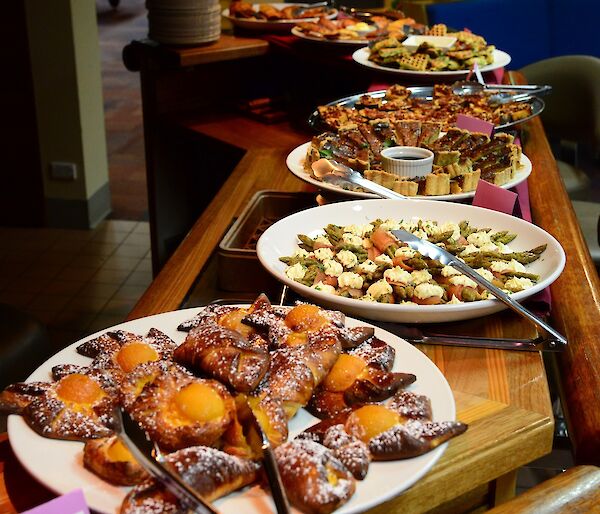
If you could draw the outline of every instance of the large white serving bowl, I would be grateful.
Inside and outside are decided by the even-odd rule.
[[[517,251],[528,250],[543,244],[547,244],[547,249],[538,260],[528,266],[528,272],[540,275],[540,281],[532,288],[513,294],[516,300],[521,301],[549,286],[561,273],[565,264],[565,253],[558,241],[544,230],[522,219],[487,209],[468,205],[424,200],[357,200],[321,206],[302,211],[282,219],[267,229],[257,243],[257,253],[262,265],[279,280],[303,296],[321,305],[368,319],[409,323],[430,323],[455,321],[484,316],[506,308],[504,304],[495,299],[459,304],[429,305],[410,305],[371,303],[321,292],[289,279],[285,274],[286,265],[278,258],[291,255],[297,247],[297,234],[305,234],[312,237],[324,233],[323,228],[330,223],[339,225],[364,224],[377,219],[404,219],[421,218],[440,222],[453,221],[468,221],[475,227],[510,231],[518,236],[509,246]]]

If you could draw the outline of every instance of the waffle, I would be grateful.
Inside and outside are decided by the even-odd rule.
[[[430,59],[428,55],[424,54],[413,54],[415,55],[406,56],[402,57],[398,62],[400,68],[409,70],[414,71],[426,71],[428,63]]]
[[[444,24],[435,24],[426,31],[426,35],[437,36],[446,36],[448,31],[447,26]]]

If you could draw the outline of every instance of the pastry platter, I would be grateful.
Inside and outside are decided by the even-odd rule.
[[[321,43],[330,45],[353,46],[363,46],[369,41],[365,38],[359,39],[329,39],[321,37],[312,36],[305,33],[301,30],[294,26],[291,31],[292,34],[297,37],[304,40],[317,43]]]
[[[83,443],[78,442],[43,438],[31,429],[20,416],[13,415],[8,418],[8,433],[12,448],[20,462],[37,480],[57,494],[64,494],[76,488],[82,488],[89,507],[98,513],[113,514],[119,511],[121,503],[129,488],[110,485],[83,467],[82,462]],[[411,459],[381,462],[373,462],[365,479],[358,482],[354,496],[335,513],[344,514],[361,512],[400,494],[427,473],[441,456],[447,447],[446,443],[425,454]],[[434,420],[454,420],[456,415],[453,395],[447,381],[435,365],[421,352],[400,338],[375,327],[375,335],[390,344],[396,350],[395,370],[413,373],[417,376],[417,381],[409,387],[409,391],[426,395],[431,399]],[[197,308],[159,314],[127,322],[97,333],[67,347],[46,361],[26,381],[50,381],[52,367],[59,364],[71,363],[86,366],[91,360],[76,352],[76,348],[84,341],[92,339],[109,330],[125,330],[144,335],[153,327],[162,331],[179,344],[184,340],[186,334],[177,330],[178,325],[199,313]],[[265,514],[274,512],[273,500],[258,486],[252,486],[215,501],[215,507],[224,514]],[[290,439],[318,420],[302,408],[290,422]],[[346,317],[346,323],[348,327],[369,325]]]
[[[359,99],[366,95],[375,99],[384,99],[386,95],[386,90],[375,91],[360,93],[338,99],[327,103],[328,106],[336,106],[350,108],[354,108]],[[534,97],[529,103],[531,107],[531,115],[518,120],[500,124],[495,126],[495,130],[504,130],[525,122],[541,114],[545,107],[544,100],[538,97]],[[425,101],[433,101],[433,86],[411,86],[406,88],[411,94],[411,98],[416,98]],[[325,127],[317,109],[309,116],[308,123],[312,128],[319,131]],[[489,87],[493,92],[493,85]]]
[[[309,147],[311,143],[307,142],[295,148],[288,156],[286,160],[287,167],[293,175],[302,180],[323,190],[356,198],[379,198],[374,194],[356,190],[345,189],[336,185],[320,181],[305,171],[304,166],[304,161]],[[519,184],[527,179],[532,171],[532,165],[530,159],[522,153],[520,162],[521,166],[519,171],[513,179],[500,186],[505,189],[509,189]],[[474,197],[476,191],[470,191],[461,193],[432,196],[418,195],[410,198],[442,201],[456,201]]]
[[[369,302],[322,292],[291,279],[285,272],[287,265],[279,258],[293,255],[298,248],[297,234],[305,234],[312,239],[324,233],[322,227],[330,223],[342,226],[367,224],[377,219],[413,221],[418,218],[442,223],[468,221],[474,226],[490,228],[495,231],[508,231],[518,236],[509,246],[515,251],[529,250],[541,245],[548,245],[540,258],[528,266],[528,272],[539,275],[539,281],[530,288],[512,294],[514,300],[521,301],[549,286],[561,273],[565,264],[565,253],[558,241],[542,229],[522,219],[491,210],[458,203],[408,199],[404,200],[357,200],[331,204],[305,210],[282,219],[267,229],[258,241],[257,254],[262,264],[273,276],[304,297],[328,308],[333,308],[351,315],[357,315],[368,319],[407,323],[432,323],[456,321],[484,316],[506,309],[505,305],[497,300],[483,300],[454,304],[427,305]]]
[[[251,18],[243,18],[232,16],[228,7],[222,11],[222,16],[230,20],[233,25],[247,30],[266,31],[283,31],[287,32],[298,23],[310,21],[314,22],[318,21],[318,17],[310,18],[289,19],[275,20],[270,20]],[[271,3],[270,6],[280,10],[293,5],[288,3]],[[335,9],[329,9],[326,18],[331,19],[335,18],[339,12]],[[299,4],[292,4],[301,7],[311,7],[310,4],[297,3]],[[258,11],[260,4],[256,3],[253,7],[255,11]]]
[[[352,56],[353,60],[359,64],[379,71],[413,77],[424,78],[430,78],[440,80],[445,78],[454,79],[466,76],[469,72],[469,69],[450,71],[417,71],[381,66],[369,60],[370,51],[368,47],[364,47],[355,51]],[[481,73],[495,70],[506,66],[511,62],[511,58],[509,54],[500,50],[493,50],[493,63],[480,68]]]

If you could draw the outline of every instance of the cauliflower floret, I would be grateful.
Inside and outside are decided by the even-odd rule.
[[[344,227],[344,232],[353,234],[362,237],[367,233],[371,232],[374,228],[372,224],[367,224],[363,225],[349,225]]]
[[[482,277],[491,282],[494,278],[493,274],[488,270],[484,268],[477,268],[479,269],[474,270],[482,276]]]
[[[472,244],[476,246],[480,247],[487,243],[491,243],[491,238],[489,233],[484,231],[479,231],[481,232],[476,232],[471,234],[467,236],[467,241]]]
[[[444,293],[444,289],[440,286],[433,284],[425,283],[421,283],[416,286],[414,290],[414,296],[420,299],[424,299],[432,297],[436,297],[441,298]]]
[[[367,259],[362,263],[358,265],[358,269],[363,272],[366,273],[374,273],[377,269],[378,267],[376,263],[369,259]]]
[[[292,256],[293,257],[298,257],[305,258],[309,257],[310,253],[307,251],[301,248],[297,248]]]
[[[392,283],[403,284],[409,284],[411,280],[411,274],[399,266],[393,267],[395,268],[387,269],[384,273],[384,278]]]
[[[383,230],[389,231],[394,230],[396,230],[400,228],[400,224],[398,221],[391,219],[387,219],[378,227],[382,229]]]
[[[411,278],[413,283],[418,285],[419,284],[428,282],[432,279],[432,275],[426,270],[416,270],[411,273]]]
[[[288,277],[293,280],[300,280],[304,278],[307,268],[300,263],[297,263],[292,266],[288,267],[285,272]]]
[[[504,288],[512,292],[516,292],[524,290],[532,287],[533,283],[530,279],[526,278],[513,277],[505,282]]]
[[[339,262],[346,268],[350,269],[355,267],[358,263],[358,259],[356,255],[352,252],[348,250],[342,250],[337,253],[336,257]]]
[[[375,258],[375,263],[382,265],[390,265],[392,264],[392,260],[388,255],[384,254],[381,254]]]
[[[374,283],[368,288],[367,293],[377,300],[383,295],[392,293],[393,290],[390,284],[384,279],[383,279]]]
[[[477,283],[468,277],[461,275],[457,275],[459,276],[454,276],[449,279],[450,284],[455,285],[461,285],[467,287],[475,288],[477,287]]]
[[[338,283],[339,287],[347,287],[355,289],[361,289],[363,285],[363,277],[357,273],[349,272],[343,272],[338,278]]]
[[[363,242],[363,241],[362,237],[349,233],[343,233],[342,238],[343,242],[350,245],[361,247]]]
[[[407,246],[408,247],[401,247],[397,249],[395,253],[395,257],[399,257],[403,259],[408,259],[412,258],[416,255],[416,251],[411,248]]]
[[[444,268],[442,268],[441,275],[444,277],[449,277],[459,275],[461,274],[458,270],[451,266],[444,266]]]
[[[453,222],[447,222],[439,226],[440,232],[445,233],[443,232],[447,232],[451,230],[453,231],[452,235],[450,237],[456,241],[457,240],[461,237],[461,235],[460,228],[458,224]]]
[[[476,253],[480,251],[480,249],[476,246],[472,244],[468,244],[463,250],[461,253],[461,255],[467,255],[472,253]]]
[[[510,262],[502,261],[493,261],[490,267],[491,271],[498,273],[502,273],[505,271],[522,272],[526,272],[525,266],[520,263],[513,258]]]
[[[324,269],[324,274],[335,277],[339,276],[343,271],[342,265],[338,262],[332,259],[328,259],[323,261]]]
[[[323,245],[332,246],[332,245],[329,239],[324,235],[319,235],[314,241],[315,245],[317,243],[321,245]]]
[[[318,248],[318,249],[314,251],[314,255],[317,260],[322,261],[328,260],[333,258],[334,254],[333,250],[329,248]]]
[[[460,304],[464,303],[463,301],[459,300],[456,296],[452,295],[452,299],[446,303],[451,304]]]

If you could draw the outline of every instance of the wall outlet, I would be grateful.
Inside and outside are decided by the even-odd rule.
[[[77,177],[77,166],[75,163],[67,162],[55,162],[50,163],[50,178],[55,180],[68,181],[75,181]]]

